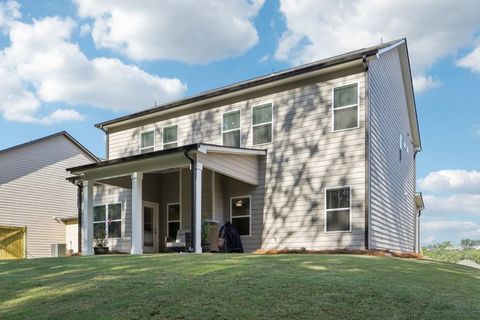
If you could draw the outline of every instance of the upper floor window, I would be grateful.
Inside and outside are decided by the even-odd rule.
[[[93,206],[93,224],[94,238],[122,238],[121,230],[122,226],[121,207],[121,203],[113,203],[113,204]]]
[[[140,133],[140,153],[145,153],[154,151],[154,130],[149,130],[151,131],[147,131]]]
[[[272,120],[273,114],[273,107],[271,103],[260,105],[252,108],[252,144],[255,145],[263,144],[272,142],[273,130]]]
[[[171,125],[173,126],[164,127],[163,130],[163,149],[167,149],[177,147],[178,143],[178,126],[176,125]]]
[[[240,110],[224,113],[222,117],[222,140],[224,146],[236,147],[240,147],[241,140],[240,117]]]
[[[333,131],[348,129],[358,127],[358,84],[354,83],[356,84],[352,84],[334,88],[333,99]]]
[[[326,190],[326,207],[325,230],[326,232],[347,231],[351,231],[350,214],[351,216],[351,192],[350,187],[342,187],[338,188],[332,188]]]

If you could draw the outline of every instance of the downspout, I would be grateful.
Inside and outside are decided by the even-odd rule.
[[[82,207],[83,189],[83,185],[81,181],[77,181],[76,183],[77,187],[77,203],[78,225],[77,223],[78,229],[78,240],[77,238],[78,244],[78,252],[79,254],[82,250]]]
[[[369,81],[368,64],[367,57],[364,55],[362,59],[365,75],[365,112],[366,116],[365,123],[365,215],[364,219],[365,231],[365,237],[364,242],[365,250],[370,250],[369,241],[370,217],[369,213],[370,209],[370,158],[369,154],[370,150],[370,110],[369,87]]]
[[[194,250],[195,228],[195,223],[196,201],[196,194],[195,190],[196,180],[195,170],[196,164],[196,160],[188,153],[193,149],[189,149],[184,151],[184,154],[187,159],[189,159],[190,163],[191,175],[191,219],[190,242],[190,248],[189,252]]]

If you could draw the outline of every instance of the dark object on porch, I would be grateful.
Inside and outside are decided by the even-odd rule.
[[[176,239],[173,240],[168,238],[169,237],[165,238],[166,242],[165,243],[165,248],[167,252],[185,252],[189,251],[189,244],[191,239],[190,235],[192,234],[187,230],[178,230],[176,235]]]
[[[227,221],[224,225],[220,230],[219,234],[219,238],[224,238],[223,245],[219,247],[219,252],[232,253],[242,253],[244,252],[240,236],[236,228],[232,225],[230,221]]]

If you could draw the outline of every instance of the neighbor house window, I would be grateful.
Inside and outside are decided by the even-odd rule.
[[[350,187],[341,187],[339,188],[332,188],[326,190],[326,224],[325,228],[326,232],[345,231],[350,231],[351,229],[350,221],[351,209],[351,191]]]
[[[154,151],[154,130],[144,132],[140,133],[140,153],[145,153]]]
[[[241,140],[240,119],[240,111],[234,111],[228,112],[223,114],[222,121],[222,140],[224,146],[236,147],[240,147]]]
[[[178,126],[176,125],[171,125],[173,126],[164,127],[163,130],[163,149],[167,149],[177,147],[178,143]]]
[[[245,196],[243,197],[234,197],[230,199],[231,205],[231,222],[235,228],[236,228],[240,235],[245,236],[250,235],[250,230],[251,208],[251,196]]]
[[[114,204],[103,205],[93,206],[93,224],[94,238],[121,238],[122,219],[121,214],[121,203],[116,203]]]
[[[181,222],[180,205],[179,203],[169,203],[171,204],[167,204],[167,231],[168,237],[172,239],[176,239],[177,233],[179,229],[180,231],[181,226]]]
[[[262,105],[256,106],[252,108],[252,144],[255,145],[263,144],[272,142],[273,130],[272,122],[273,112],[273,108],[271,103]]]
[[[334,87],[333,100],[333,131],[341,130],[358,127],[358,84],[352,84],[335,88]]]

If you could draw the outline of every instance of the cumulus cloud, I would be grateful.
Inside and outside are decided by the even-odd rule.
[[[474,72],[479,73],[480,73],[480,46],[478,46],[478,47],[464,57],[460,59],[457,61],[457,65],[464,68],[469,69]]]
[[[444,196],[425,195],[424,200],[426,209],[425,211],[429,213],[433,213],[436,215],[440,215],[447,216],[468,214],[480,216],[480,194],[452,194],[454,195]]]
[[[264,1],[231,0],[231,1],[216,0],[198,1],[194,0],[178,1],[174,0],[166,1],[152,1],[148,0],[136,1],[113,1],[75,0],[78,10],[79,17],[94,19],[91,35],[97,47],[112,49],[121,53],[134,60],[146,60],[167,59],[181,61],[189,63],[203,63],[228,57],[239,56],[258,42],[258,35],[252,21],[258,13]]]
[[[422,190],[434,192],[444,192],[448,191],[471,194],[480,194],[480,172],[475,170],[470,171],[464,170],[441,170],[439,171],[431,172],[424,178],[418,180],[418,185]]]
[[[17,19],[21,17],[20,6],[20,4],[14,1],[6,1],[8,2],[0,3],[0,30],[8,26]]]
[[[443,231],[460,232],[476,230],[479,226],[475,223],[470,221],[459,221],[441,220],[437,220],[439,221],[427,222],[423,223],[423,231]]]
[[[456,220],[436,220],[438,221],[422,222],[421,227],[421,234],[423,234],[422,243],[427,245],[437,241],[453,240],[454,243],[458,243],[462,239],[470,238],[475,239],[480,238],[480,223],[467,220],[460,221]]]
[[[428,90],[432,88],[435,88],[440,86],[440,81],[434,79],[430,76],[428,76],[421,75],[413,78],[413,85],[416,93],[421,93]]]
[[[76,24],[71,18],[48,17],[29,23],[15,21],[10,23],[9,28],[10,45],[0,52],[0,111],[7,120],[47,124],[63,121],[78,121],[85,117],[71,108],[58,110],[49,115],[41,115],[42,104],[58,102],[73,106],[85,105],[114,110],[135,111],[153,105],[155,101],[161,103],[182,97],[187,87],[179,79],[165,78],[150,74],[133,65],[127,65],[117,59],[109,58],[101,58],[88,59],[80,49],[78,45],[70,40]]]
[[[461,48],[470,46],[480,26],[478,15],[480,11],[480,1],[469,1],[429,0],[425,1],[407,0],[403,1],[363,0],[349,1],[281,0],[280,9],[286,20],[287,29],[280,40],[275,55],[277,59],[297,64],[315,60],[364,47],[379,44],[382,38],[384,42],[400,38],[407,37],[410,53],[413,75],[417,79],[415,88],[418,92],[438,85],[437,81],[426,75],[430,66],[441,58],[455,53]],[[468,67],[479,66],[479,54],[472,54],[459,61],[460,65]]]

